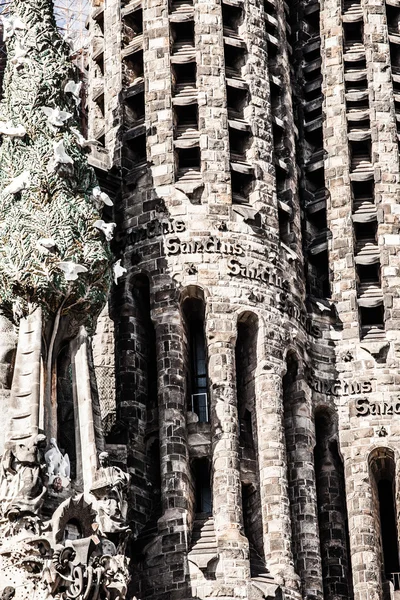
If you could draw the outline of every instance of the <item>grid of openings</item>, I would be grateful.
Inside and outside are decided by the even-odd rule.
[[[350,174],[352,197],[352,207],[355,243],[355,260],[357,272],[357,293],[362,339],[376,339],[384,336],[383,316],[383,298],[380,277],[380,259],[377,241],[377,213],[374,198],[374,176],[371,152],[371,135],[368,88],[365,47],[363,41],[363,15],[360,2],[352,0],[343,4],[343,31],[346,108],[350,164]]]
[[[198,106],[198,98],[196,82],[196,63],[194,13],[193,0],[169,0],[169,13],[171,48],[172,92],[173,115],[174,125],[174,146],[176,166],[176,178],[181,182],[192,182],[201,179],[201,163],[199,141]]]
[[[395,109],[395,113],[399,151],[400,153],[400,0],[386,0],[386,12],[390,53],[392,79],[394,95]]]
[[[105,141],[105,107],[104,94],[105,90],[104,77],[104,3],[92,12],[93,28],[91,39],[92,41],[92,90],[91,94],[92,98],[92,116],[91,120],[92,126],[91,137],[95,139],[104,145]]]
[[[248,154],[253,141],[251,127],[248,120],[250,115],[249,94],[248,86],[243,76],[247,61],[247,47],[242,35],[244,24],[244,5],[242,0],[223,0],[222,5],[224,51],[226,78],[230,153],[231,180],[232,186],[232,199],[234,204],[248,204],[253,185],[254,171],[249,161]]]
[[[330,297],[330,290],[328,258],[328,240],[330,232],[327,226],[327,217],[326,206],[328,193],[325,184],[323,138],[323,120],[322,109],[323,103],[321,66],[320,5],[318,1],[312,0],[301,7],[302,13],[294,16],[293,29],[300,28],[296,35],[300,43],[297,51],[300,67],[299,80],[303,82],[302,89],[303,103],[296,103],[299,116],[299,128],[302,133],[303,142],[299,149],[299,159],[302,177],[300,190],[302,203],[304,207],[305,218],[303,223],[304,231],[305,253],[307,257],[307,287],[310,294],[318,298]],[[299,15],[298,24],[294,22]]]
[[[124,128],[123,139],[125,150],[124,156],[125,166],[128,172],[127,183],[131,177],[133,182],[147,167],[145,119],[144,72],[143,57],[143,14],[141,1],[134,0],[125,4],[121,9],[122,25],[122,35],[121,39],[122,47],[121,53],[122,57],[122,91],[124,120]]]
[[[290,57],[292,50],[288,38],[291,32],[289,25],[285,17],[285,32],[281,29],[276,5],[273,0],[264,0],[264,13],[268,54],[268,69],[269,73],[274,157],[280,236],[282,242],[289,245],[292,240],[291,231],[291,224],[293,213],[293,192],[292,188],[293,170],[290,159],[292,153],[291,142],[287,134],[288,121],[286,117],[287,109],[285,102],[285,92],[282,75],[287,66],[282,63],[283,57],[278,46],[286,47]],[[285,13],[289,14],[289,9],[285,1],[284,4]]]

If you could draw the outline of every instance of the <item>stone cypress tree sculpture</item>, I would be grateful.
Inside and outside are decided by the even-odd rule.
[[[0,310],[18,327],[18,345],[9,406],[9,423],[0,468],[0,596],[9,598],[46,600],[61,597],[73,600],[102,600],[126,597],[128,575],[124,548],[129,532],[125,511],[129,475],[109,463],[107,452],[100,453],[94,432],[86,332],[92,329],[107,297],[110,281],[111,254],[108,245],[115,225],[99,218],[103,203],[111,204],[109,197],[101,191],[84,155],[87,144],[77,125],[80,88],[78,77],[68,58],[70,49],[58,33],[53,14],[53,0],[12,0],[9,15],[2,19],[8,57],[0,113]],[[74,481],[75,490],[63,489],[63,477],[68,480],[68,462],[57,446],[56,356],[67,341],[73,350],[76,449],[83,475]],[[114,279],[124,271],[118,261],[114,270]],[[52,497],[46,495],[53,476]]]
[[[79,78],[69,59],[70,48],[57,32],[51,0],[12,0],[9,15],[2,20],[8,58],[0,107],[0,302],[2,310],[19,328],[18,350],[11,393],[11,437],[39,433],[40,413],[44,411],[44,428],[49,427],[54,419],[54,404],[51,383],[54,358],[63,340],[74,335],[81,324],[91,329],[106,300],[110,281],[110,253],[108,245],[114,225],[105,223],[99,218],[103,202],[110,203],[108,196],[100,191],[93,169],[88,166],[85,150],[87,144],[80,132],[77,122],[80,90]],[[40,376],[40,361],[45,365],[44,376]],[[45,409],[40,409],[40,397]]]

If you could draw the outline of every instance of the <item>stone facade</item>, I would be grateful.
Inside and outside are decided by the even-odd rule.
[[[107,365],[113,336],[115,340],[115,418],[105,435],[105,445],[131,474],[130,516],[135,539],[130,548],[133,568],[129,594],[142,598],[284,598],[294,600],[387,600],[400,596],[398,517],[399,510],[400,392],[399,208],[400,6],[398,0],[324,0],[318,1],[242,0],[96,0],[89,23],[92,44],[89,71],[89,134],[105,144],[90,154],[102,182],[114,199],[114,219],[117,223],[113,250],[127,272],[112,290],[108,314],[103,314],[95,341],[95,371]]]

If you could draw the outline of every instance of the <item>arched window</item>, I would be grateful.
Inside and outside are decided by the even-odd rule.
[[[204,324],[204,302],[198,298],[187,298],[183,304],[183,312],[186,328],[188,348],[189,392],[189,402],[188,410],[197,414],[200,422],[209,422],[209,416],[207,357]]]
[[[385,448],[375,449],[370,458],[370,466],[372,479],[374,502],[376,520],[379,525],[379,534],[381,546],[382,574],[383,581],[392,581],[395,590],[400,590],[400,566],[396,509],[395,467],[394,454],[390,449]]]
[[[68,343],[59,353],[57,359],[57,421],[58,425],[57,436],[57,440],[59,448],[63,454],[67,453],[69,457],[71,468],[71,477],[73,480],[76,476],[76,464],[77,458],[76,454],[75,423],[73,394],[72,371],[70,347]]]

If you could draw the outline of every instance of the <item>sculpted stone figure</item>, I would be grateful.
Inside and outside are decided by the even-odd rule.
[[[44,480],[46,469],[46,464],[44,460],[44,449],[46,445],[46,437],[40,433],[39,435],[11,443],[4,454],[1,465],[0,504],[3,516],[11,520],[20,514],[25,513],[37,515],[42,505],[46,491]]]
[[[110,465],[109,456],[107,452],[102,452],[99,456],[100,469],[98,469],[97,476],[92,487],[91,492],[96,499],[96,507],[100,528],[103,533],[116,533],[125,531],[129,528],[126,523],[127,509],[128,507],[126,497],[127,490],[131,476],[118,467]]]

